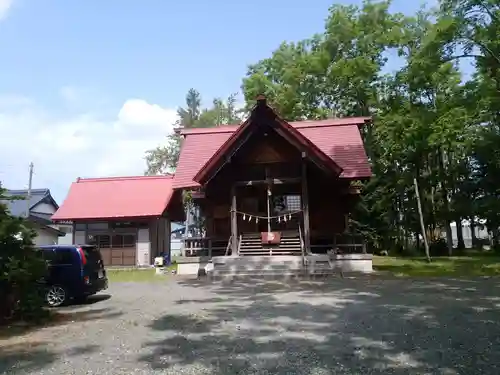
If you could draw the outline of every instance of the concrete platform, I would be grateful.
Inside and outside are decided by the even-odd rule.
[[[313,254],[304,257],[300,256],[218,256],[211,259],[207,257],[185,257],[177,259],[178,268],[177,273],[180,275],[197,275],[200,269],[204,269],[209,274],[216,276],[225,276],[230,277],[239,276],[280,277],[278,276],[288,277],[306,275],[316,275],[350,273],[372,273],[372,254],[349,254],[328,256],[328,255]]]

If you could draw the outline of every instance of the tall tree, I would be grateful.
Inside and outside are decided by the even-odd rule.
[[[179,119],[175,125],[180,128],[193,128],[212,127],[229,124],[235,124],[241,121],[238,110],[236,108],[236,94],[232,94],[225,100],[217,98],[213,100],[211,108],[201,108],[201,95],[194,89],[190,89],[186,96],[186,107],[179,108],[177,112]],[[181,145],[181,138],[178,134],[174,133],[167,136],[167,140],[165,144],[153,149],[146,151],[145,159],[147,164],[146,175],[152,175],[173,172],[175,169],[178,161]]]
[[[199,92],[191,87],[186,96],[186,108],[178,108],[177,112],[179,119],[177,125],[181,127],[188,128],[195,127],[196,123],[199,119],[201,110],[201,97]]]
[[[498,17],[495,2],[486,0],[443,1],[437,14],[423,9],[411,18],[389,11],[389,3],[365,1],[361,7],[336,5],[330,8],[324,32],[304,41],[282,44],[270,57],[250,66],[242,85],[248,103],[259,93],[266,94],[284,117],[290,120],[334,116],[374,116],[374,124],[362,129],[368,154],[373,166],[374,176],[366,186],[363,200],[354,215],[353,224],[367,236],[375,247],[405,249],[421,239],[413,181],[418,181],[426,234],[434,251],[441,242],[442,232],[446,232],[447,253],[451,255],[453,246],[451,222],[455,220],[459,247],[464,246],[461,227],[462,219],[487,213],[478,202],[487,198],[485,183],[479,168],[494,168],[486,163],[486,154],[492,156],[493,151],[481,142],[485,119],[494,124],[491,100],[482,99],[493,95],[486,93],[495,81],[490,68],[495,65],[496,42],[486,41],[484,35],[492,35],[491,26]],[[465,83],[456,61],[460,56],[454,55],[459,45],[463,48],[463,55],[477,59],[478,72],[471,82]],[[388,53],[396,53],[405,60],[403,66],[393,74],[384,73]],[[470,6],[484,14],[477,19],[470,18]],[[475,48],[471,48],[464,40],[473,40]],[[466,197],[472,195],[477,198],[473,204]],[[496,193],[490,186],[492,200]],[[478,27],[491,31],[479,31]]]
[[[39,289],[40,285],[38,281],[46,274],[46,264],[34,248],[33,244],[34,232],[23,218],[12,217],[4,202],[14,198],[5,196],[5,190],[0,187],[0,323],[5,319],[17,318],[35,320],[43,317],[46,312],[43,308],[43,300]]]

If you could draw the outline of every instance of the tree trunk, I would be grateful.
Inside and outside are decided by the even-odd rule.
[[[449,215],[450,211],[449,208],[448,191],[447,187],[445,183],[445,176],[444,169],[445,171],[443,151],[440,148],[439,153],[439,167],[441,178],[441,188],[443,192],[443,206],[445,217],[444,223],[446,235],[446,240],[448,252],[448,256],[452,256],[453,252],[453,242],[451,226],[451,220],[449,219]]]
[[[463,235],[463,229],[462,222],[461,218],[457,218],[456,221],[457,241],[457,248],[462,250],[463,248],[464,250],[465,246]]]
[[[431,260],[430,256],[429,247],[427,240],[424,221],[423,216],[421,204],[420,197],[417,180],[418,179],[414,178],[414,184],[417,201],[418,213],[419,213],[421,229],[424,243],[426,257],[428,262],[432,261]]]
[[[476,224],[475,226],[475,219],[473,215],[470,219],[471,240],[472,244],[472,248],[475,248],[477,244],[477,239],[475,231]]]
[[[497,246],[498,248],[499,240],[499,230],[496,228],[491,230],[492,237],[491,238],[491,243],[493,250],[496,250]]]

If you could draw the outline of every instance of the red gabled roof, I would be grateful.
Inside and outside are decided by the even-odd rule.
[[[344,118],[333,118],[322,120],[315,120],[295,121],[287,122],[293,127],[297,129],[317,127],[324,127],[354,125],[359,126],[371,121],[371,117],[348,117]],[[205,128],[177,128],[178,133],[182,135],[201,134],[224,133],[236,131],[242,124],[233,124],[231,125],[223,125],[215,127]]]
[[[173,191],[172,187],[173,177],[169,176],[149,176],[79,179],[71,185],[68,195],[62,205],[52,217],[52,221],[71,220],[78,220],[149,217],[158,217],[162,215],[170,200]]]
[[[353,118],[331,119],[312,121],[289,122],[289,124],[315,145],[325,154],[335,161],[342,169],[341,178],[361,179],[371,177],[371,169],[358,127],[372,120],[368,117],[351,117]],[[196,174],[236,131],[242,125],[227,125],[213,128],[180,129],[179,133],[185,136],[173,182],[174,189],[200,186],[194,179]]]
[[[334,160],[320,150],[315,144],[305,137],[296,129],[278,115],[272,108],[267,105],[264,97],[261,97],[257,102],[248,118],[229,138],[206,162],[193,178],[194,182],[205,183],[212,173],[214,173],[217,165],[221,163],[223,156],[227,154],[237,143],[248,128],[250,132],[256,129],[261,120],[267,122],[272,121],[276,126],[275,130],[279,132],[282,136],[290,142],[298,144],[306,149],[314,159],[320,163],[320,165],[338,175],[342,172],[342,168],[337,165]]]

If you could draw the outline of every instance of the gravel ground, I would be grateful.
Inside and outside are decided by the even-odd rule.
[[[243,281],[224,284],[190,280],[179,280],[172,277],[163,283],[124,283],[111,285],[108,295],[96,296],[89,304],[63,308],[66,319],[55,325],[0,341],[0,373],[19,374],[238,374],[490,374],[500,374],[500,288],[496,279],[452,280],[334,279],[318,282],[271,282]]]

